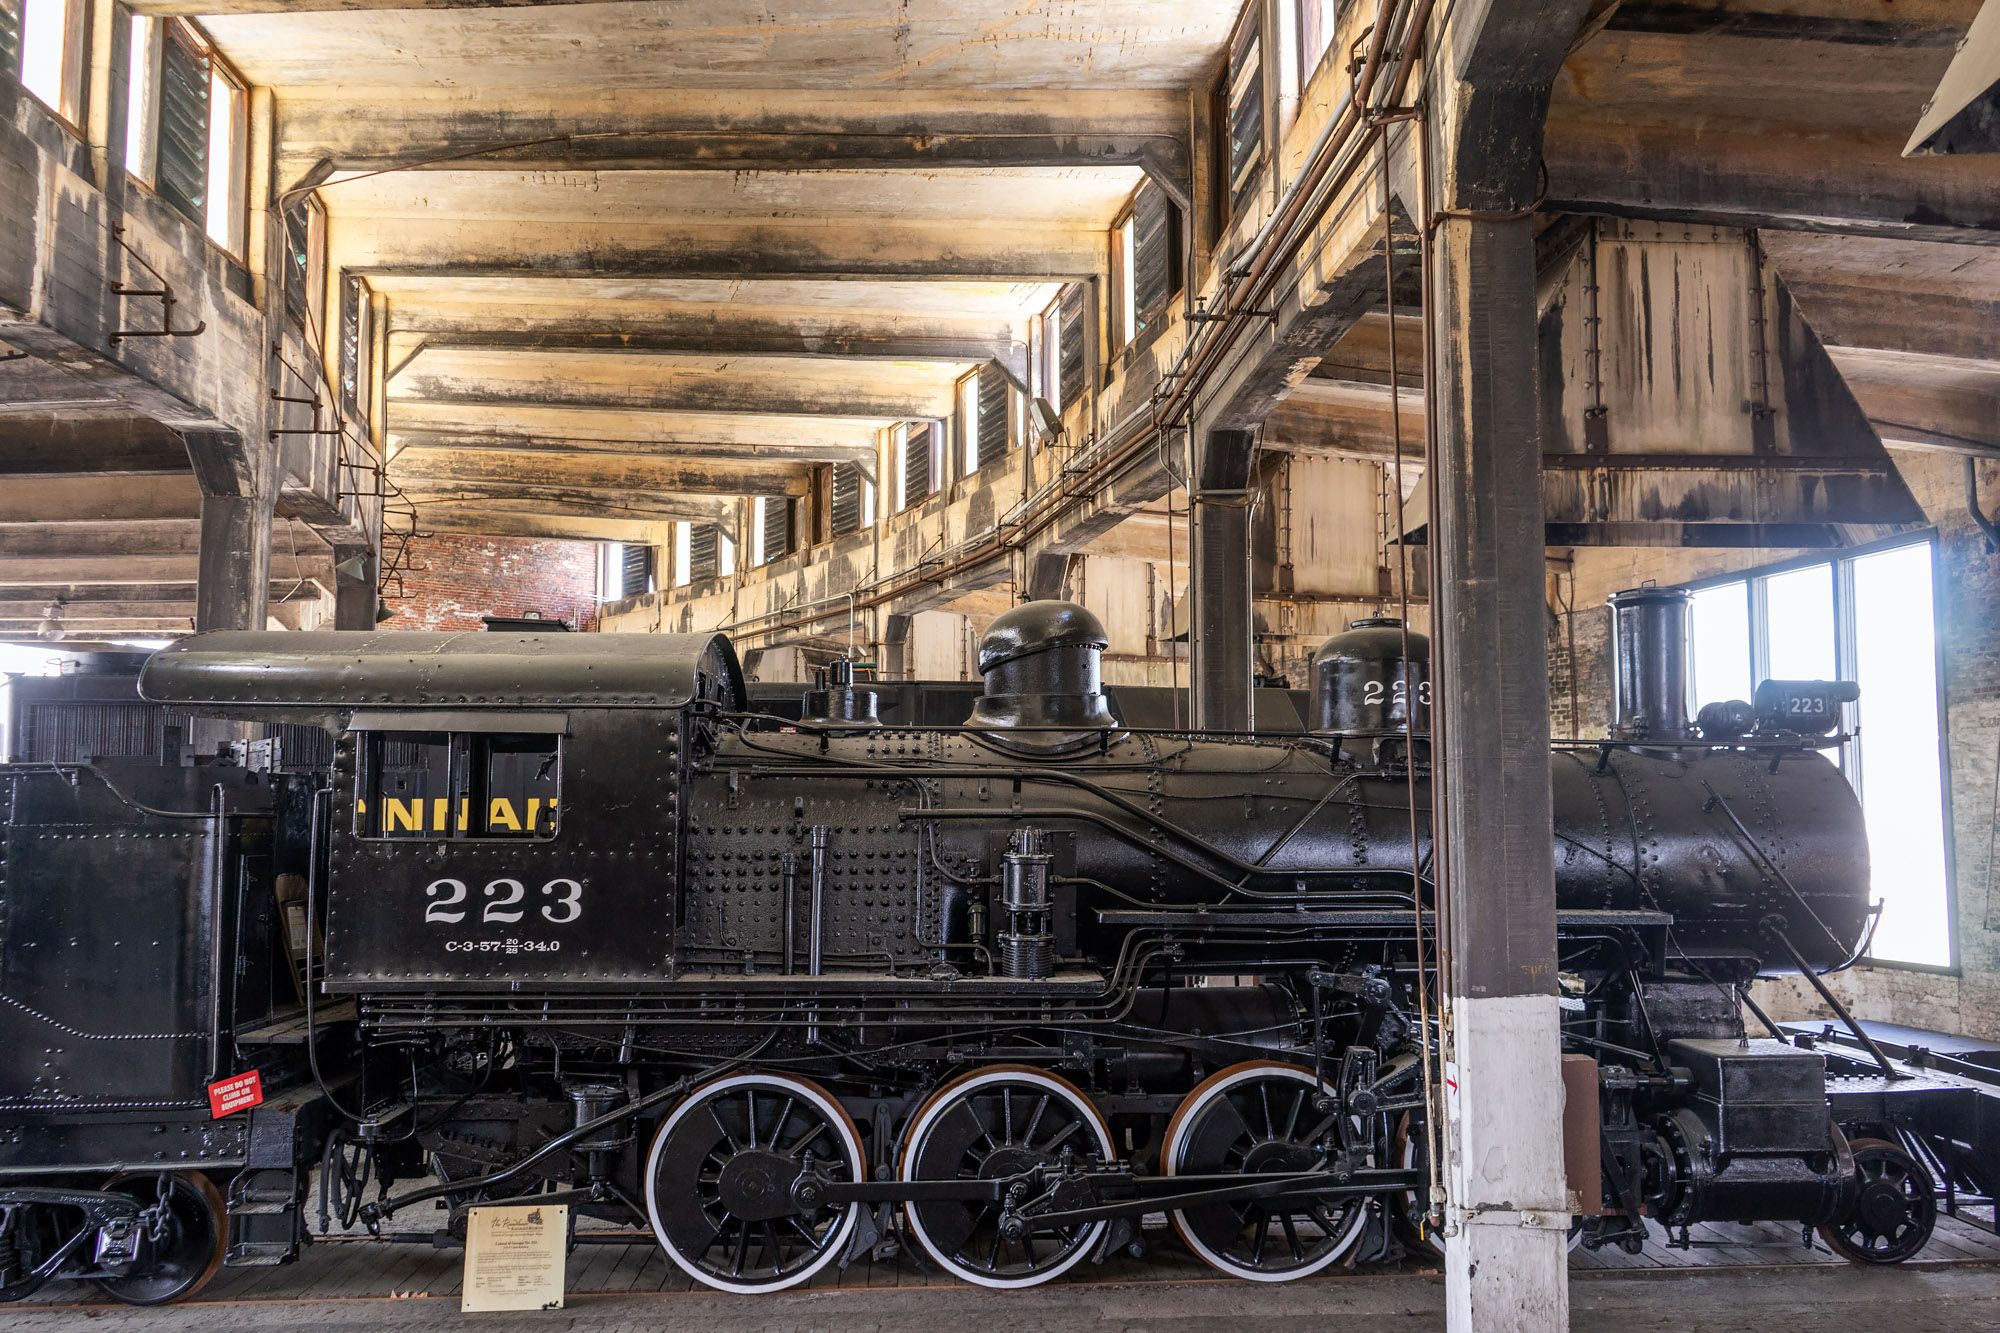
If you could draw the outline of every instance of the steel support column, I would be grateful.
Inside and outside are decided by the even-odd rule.
[[[1438,817],[1450,957],[1446,1000],[1450,1025],[1445,1083],[1448,1198],[1447,1310],[1454,1333],[1563,1328],[1567,1326],[1566,1199],[1561,1137],[1562,1090],[1555,977],[1555,912],[1544,598],[1544,548],[1536,401],[1535,271],[1531,223],[1525,215],[1495,221],[1447,215],[1436,229],[1432,286],[1435,337],[1428,399],[1437,422],[1432,540],[1437,564],[1433,607],[1434,677],[1446,715],[1440,728]]]
[[[206,495],[202,497],[196,597],[196,630],[266,628],[270,575],[270,553],[273,501],[260,495]]]
[[[1192,529],[1188,625],[1192,686],[1192,721],[1197,730],[1242,731],[1250,730],[1254,656],[1249,544],[1252,493],[1247,487],[1247,466],[1255,443],[1250,431],[1213,430],[1206,432],[1198,471],[1206,484],[1197,485],[1190,495]]]

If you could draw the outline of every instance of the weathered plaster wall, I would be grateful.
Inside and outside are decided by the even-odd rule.
[[[1992,854],[1995,829],[1996,760],[2000,760],[2000,556],[1990,551],[1966,512],[1961,460],[1943,453],[1896,451],[1898,469],[1940,534],[1937,594],[1943,627],[1951,821],[1959,972],[1949,975],[1898,968],[1858,967],[1831,980],[1859,1016],[1944,1031],[1993,1034],[2000,1031],[2000,910]],[[1574,687],[1580,735],[1603,735],[1608,726],[1611,683],[1607,595],[1649,579],[1668,584],[1765,565],[1797,554],[1789,551],[1632,549],[1578,549],[1570,574],[1555,576],[1556,601],[1574,609],[1554,615],[1550,631],[1552,728],[1558,736],[1570,734],[1569,700]],[[1761,1001],[1776,1017],[1816,1017],[1822,1009],[1803,983],[1778,981],[1760,986]],[[2000,491],[2000,466],[1983,464],[1981,490],[1990,509]]]
[[[400,595],[384,597],[384,605],[397,615],[383,626],[391,630],[480,631],[482,616],[523,616],[531,613],[568,622],[575,631],[595,629],[598,547],[593,543],[535,539],[441,535],[411,539]]]

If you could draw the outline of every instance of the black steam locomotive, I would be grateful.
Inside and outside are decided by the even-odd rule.
[[[1140,1219],[1164,1212],[1189,1248],[1225,1274],[1275,1282],[1436,1244],[1426,1086],[1437,1048],[1424,640],[1389,621],[1331,639],[1316,660],[1310,728],[1225,736],[1141,727],[1116,712],[1098,678],[1103,628],[1080,606],[1033,602],[996,619],[979,650],[985,692],[949,726],[922,722],[951,690],[870,686],[841,671],[789,709],[752,699],[721,636],[200,634],[156,655],[141,681],[148,699],[246,723],[316,724],[336,738],[329,764],[296,772],[241,744],[234,763],[16,766],[0,777],[0,1300],[60,1277],[95,1279],[124,1300],[178,1299],[222,1262],[281,1262],[305,1237],[308,1177],[320,1169],[320,1217],[401,1239],[461,1236],[473,1205],[567,1202],[581,1216],[644,1226],[692,1277],[725,1291],[773,1291],[898,1243],[971,1283],[1024,1288],[1149,1239]],[[1929,1239],[1939,1181],[1989,1196],[1999,1120],[1980,1085],[1745,1028],[1745,985],[1760,973],[1842,967],[1864,943],[1869,871],[1860,810],[1823,747],[1838,688],[1797,682],[1687,727],[1676,695],[1684,604],[1647,594],[1625,610],[1622,735],[1552,751],[1560,944],[1576,1244],[1638,1247],[1656,1224],[1673,1244],[1700,1220],[1789,1219],[1857,1261],[1899,1262]]]

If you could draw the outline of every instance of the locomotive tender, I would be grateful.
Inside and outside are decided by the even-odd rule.
[[[1202,735],[1125,724],[1099,681],[1104,630],[1081,606],[1031,602],[996,619],[978,653],[985,689],[961,726],[909,725],[841,671],[791,717],[755,707],[722,636],[199,634],[157,654],[141,681],[148,698],[228,719],[323,726],[336,737],[330,766],[300,775],[235,766],[32,765],[0,775],[0,1300],[60,1277],[92,1278],[128,1301],[182,1298],[222,1262],[281,1262],[304,1239],[308,1175],[321,1168],[321,1214],[407,1240],[460,1236],[472,1204],[567,1201],[578,1215],[645,1227],[692,1277],[725,1291],[774,1291],[902,1238],[927,1262],[987,1287],[1028,1287],[1119,1249],[1144,1252],[1143,1216],[1164,1213],[1193,1252],[1226,1274],[1273,1282],[1434,1245],[1427,1096],[1437,1048],[1425,641],[1396,622],[1365,622],[1320,650],[1306,733]],[[1761,973],[1843,967],[1861,950],[1869,920],[1867,848],[1857,801],[1824,747],[1837,687],[1773,681],[1767,699],[1704,712],[1700,740],[1684,719],[1685,601],[1645,591],[1620,606],[1620,735],[1551,751],[1574,1242],[1632,1248],[1706,1220],[1787,1219],[1858,1261],[1899,1262],[1929,1239],[1938,1174],[1991,1193],[1995,1101],[1975,1082],[1745,1030],[1743,986]],[[202,1094],[255,1069],[265,1103],[228,1115]]]

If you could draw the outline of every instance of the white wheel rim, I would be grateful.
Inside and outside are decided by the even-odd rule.
[[[860,1204],[850,1205],[820,1256],[800,1272],[769,1282],[733,1282],[708,1272],[682,1254],[669,1237],[661,1219],[657,1192],[658,1166],[670,1134],[683,1118],[713,1097],[742,1086],[781,1087],[821,1110],[849,1155],[848,1165],[854,1179],[862,1179],[863,1150],[844,1110],[831,1097],[803,1081],[777,1075],[741,1073],[704,1085],[677,1105],[658,1130],[648,1157],[644,1183],[648,1217],[657,1240],[670,1259],[693,1279],[713,1289],[734,1293],[755,1294],[784,1290],[810,1280],[843,1250],[858,1218]]]
[[[900,1174],[905,1183],[911,1180],[911,1169],[929,1133],[945,1110],[960,1098],[999,1083],[1013,1082],[1041,1088],[1078,1111],[1093,1133],[1104,1162],[1109,1163],[1114,1155],[1109,1130],[1093,1103],[1066,1081],[1034,1070],[995,1070],[970,1075],[943,1086],[906,1130]],[[1108,1220],[1094,1223],[1071,1254],[1046,1271],[1012,1278],[977,1271],[955,1262],[925,1230],[918,1208],[905,1207],[905,1220],[926,1254],[956,1277],[988,1289],[1019,1289],[1039,1285],[1067,1273],[1098,1247],[1109,1226]]]
[[[1176,1231],[1196,1254],[1217,1269],[1244,1280],[1269,1283],[1285,1282],[1315,1275],[1347,1255],[1358,1242],[1369,1216],[1365,1203],[1353,1209],[1352,1218],[1327,1253],[1296,1268],[1275,1272],[1251,1268],[1219,1253],[1202,1241],[1180,1209],[1170,1213]],[[1196,1096],[1174,1116],[1174,1138],[1163,1146],[1161,1157],[1163,1175],[1172,1176],[1181,1173],[1180,1154],[1187,1140],[1187,1132],[1213,1100],[1242,1083],[1261,1078],[1285,1078],[1318,1090],[1322,1085],[1307,1071],[1283,1065],[1252,1065],[1215,1081]]]

